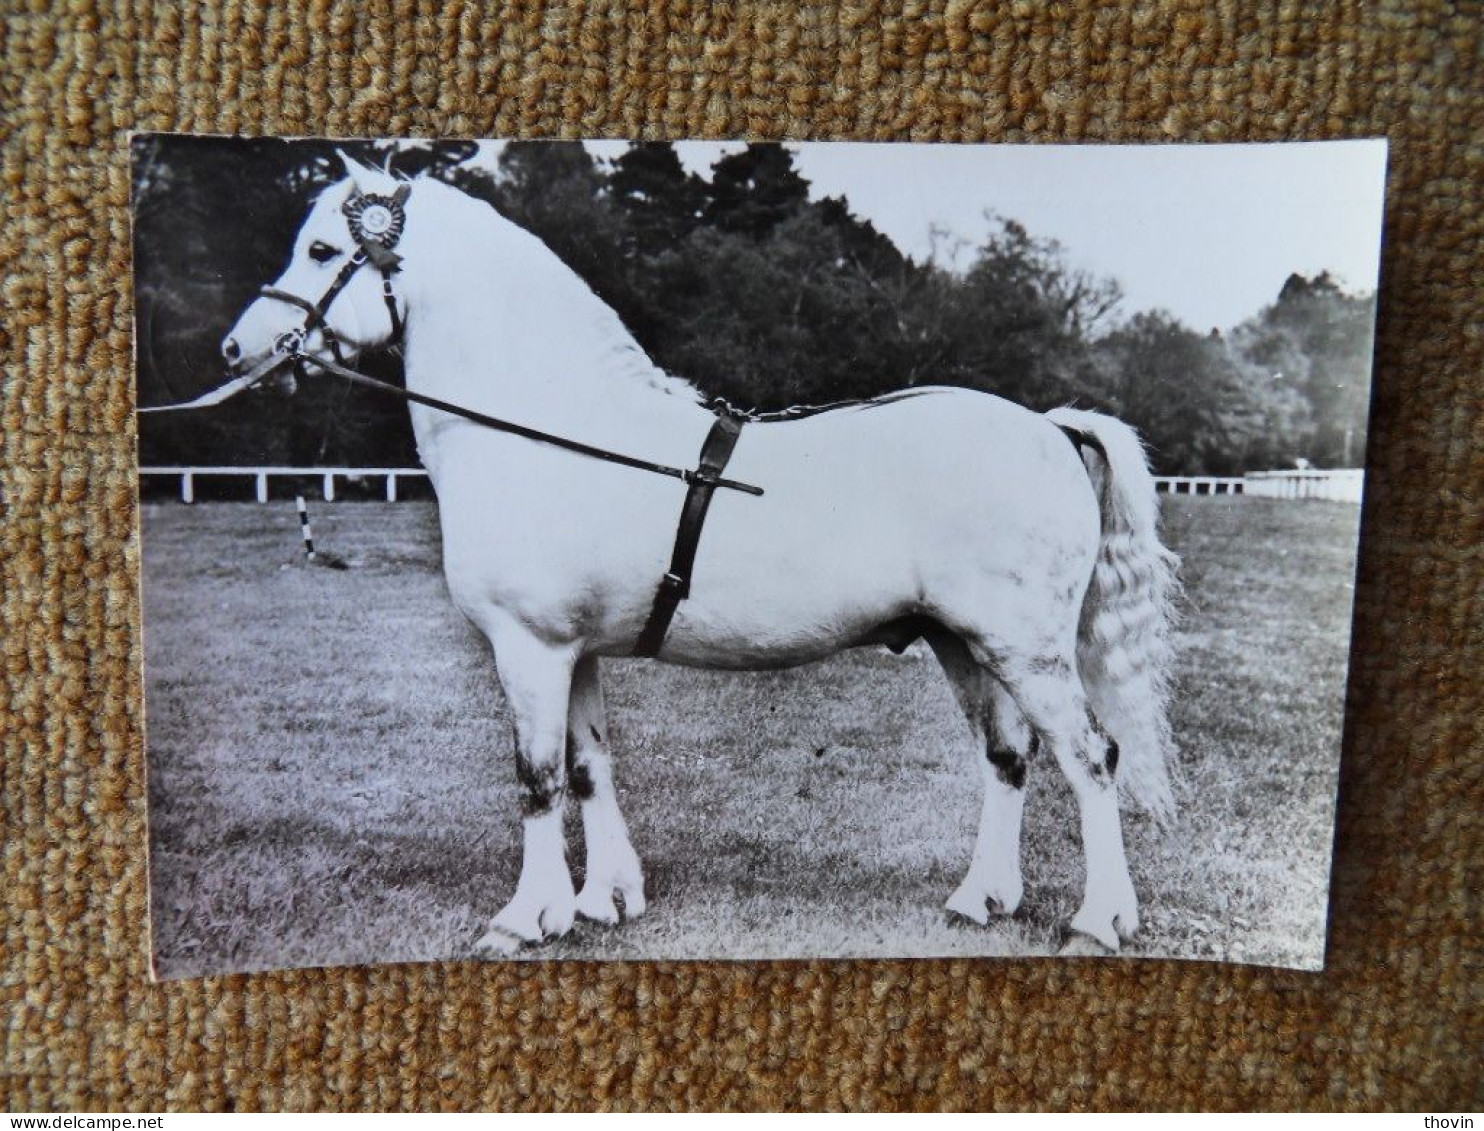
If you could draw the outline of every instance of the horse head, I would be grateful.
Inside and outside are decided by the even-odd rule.
[[[401,336],[407,310],[393,283],[402,261],[394,249],[402,238],[411,184],[340,154],[349,176],[320,194],[296,238],[290,262],[284,272],[248,306],[221,344],[222,355],[231,374],[237,375],[270,364],[275,355],[287,359],[297,353],[344,363],[371,349],[394,344]]]

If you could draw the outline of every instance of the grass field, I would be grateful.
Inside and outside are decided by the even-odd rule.
[[[146,504],[143,514],[154,948],[164,977],[279,967],[463,957],[515,886],[521,850],[509,729],[486,645],[450,605],[441,579],[436,514],[429,502],[316,504],[316,542],[353,562],[344,572],[303,565],[293,504]],[[714,674],[631,660],[604,664],[620,797],[647,874],[648,915],[616,929],[585,924],[530,957],[593,958],[1043,954],[1057,950],[1080,893],[1081,862],[1072,794],[1047,760],[1033,766],[1024,843],[1026,901],[1017,915],[984,928],[950,920],[941,907],[967,867],[979,810],[978,772],[963,723],[933,659],[865,649],[792,673]],[[1132,814],[1125,833],[1146,924],[1126,953],[1317,967],[1322,952],[1358,507],[1222,497],[1165,499],[1166,539],[1186,560],[1175,728],[1182,751],[1181,819],[1164,834]]]

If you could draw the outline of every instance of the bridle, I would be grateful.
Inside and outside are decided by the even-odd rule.
[[[312,332],[319,330],[336,363],[345,365],[339,340],[326,318],[330,307],[360,269],[369,263],[375,266],[383,276],[382,295],[390,318],[391,332],[387,345],[394,346],[401,341],[405,326],[393,289],[392,276],[400,270],[401,258],[393,252],[405,225],[405,203],[411,191],[411,185],[401,184],[391,196],[363,193],[357,188],[342,207],[359,250],[346,261],[317,303],[272,285],[260,288],[261,296],[290,304],[307,312],[304,324],[281,335],[275,343],[275,352],[283,357],[294,357],[296,371],[302,375],[302,347]]]

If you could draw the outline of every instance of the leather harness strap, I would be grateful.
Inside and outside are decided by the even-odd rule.
[[[348,259],[329,287],[316,304],[293,293],[269,286],[259,288],[262,296],[298,307],[306,312],[305,326],[298,332],[301,341],[316,329],[320,330],[336,361],[343,364],[339,341],[326,319],[327,311],[358,270],[369,262],[364,252]],[[383,276],[383,300],[387,308],[392,331],[386,344],[393,347],[403,338],[404,324],[393,292],[391,278],[396,267],[380,268]]]
[[[637,641],[633,654],[642,657],[653,657],[659,654],[680,601],[689,596],[693,568],[704,523],[713,495],[736,444],[745,421],[731,414],[722,414],[713,424],[703,444],[697,469],[688,479],[689,487],[682,509],[669,570],[661,581],[648,619]]]
[[[636,458],[568,439],[488,415],[375,378],[326,359],[306,353],[296,347],[284,353],[276,353],[249,375],[222,387],[231,391],[224,396],[220,389],[210,394],[212,404],[217,403],[258,379],[273,366],[288,359],[340,377],[353,384],[410,402],[427,406],[470,421],[492,430],[510,434],[557,447],[588,457],[680,480],[690,485],[701,473]],[[726,478],[717,478],[714,486],[761,497],[765,493],[760,487]],[[194,402],[138,411],[170,411],[205,406],[207,398],[199,398]]]
[[[660,582],[649,617],[633,650],[634,656],[652,658],[659,654],[680,602],[689,596],[693,569],[704,523],[713,495],[737,442],[746,418],[723,410],[713,424],[703,444],[697,468],[687,479],[689,487],[682,509],[669,569]],[[1084,446],[1105,455],[1102,443],[1092,434],[1070,426],[1058,426],[1078,451]]]
[[[704,523],[713,495],[746,421],[744,417],[723,411],[713,424],[703,444],[697,470],[688,477],[689,489],[682,509],[669,569],[660,582],[649,617],[633,650],[634,656],[652,658],[659,654],[680,602],[689,596],[694,564]],[[1058,425],[1060,429],[1078,450],[1085,446],[1106,456],[1101,442],[1092,434],[1070,426]]]

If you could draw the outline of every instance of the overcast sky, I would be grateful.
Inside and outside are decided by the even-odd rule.
[[[1049,146],[915,144],[789,143],[815,198],[845,195],[855,213],[870,220],[915,259],[931,254],[930,229],[936,224],[975,244],[988,232],[987,210],[1018,220],[1033,234],[1060,240],[1073,264],[1118,278],[1125,292],[1124,315],[1158,307],[1169,311],[1196,329],[1229,328],[1273,300],[1290,272],[1312,275],[1327,268],[1353,290],[1374,290],[1378,271],[1386,149],[1381,140],[1273,145]],[[740,143],[688,142],[676,145],[684,164],[704,175],[720,154],[742,147]],[[587,142],[592,153],[608,160],[625,150],[627,142]],[[498,150],[491,145],[479,157],[489,161]]]

